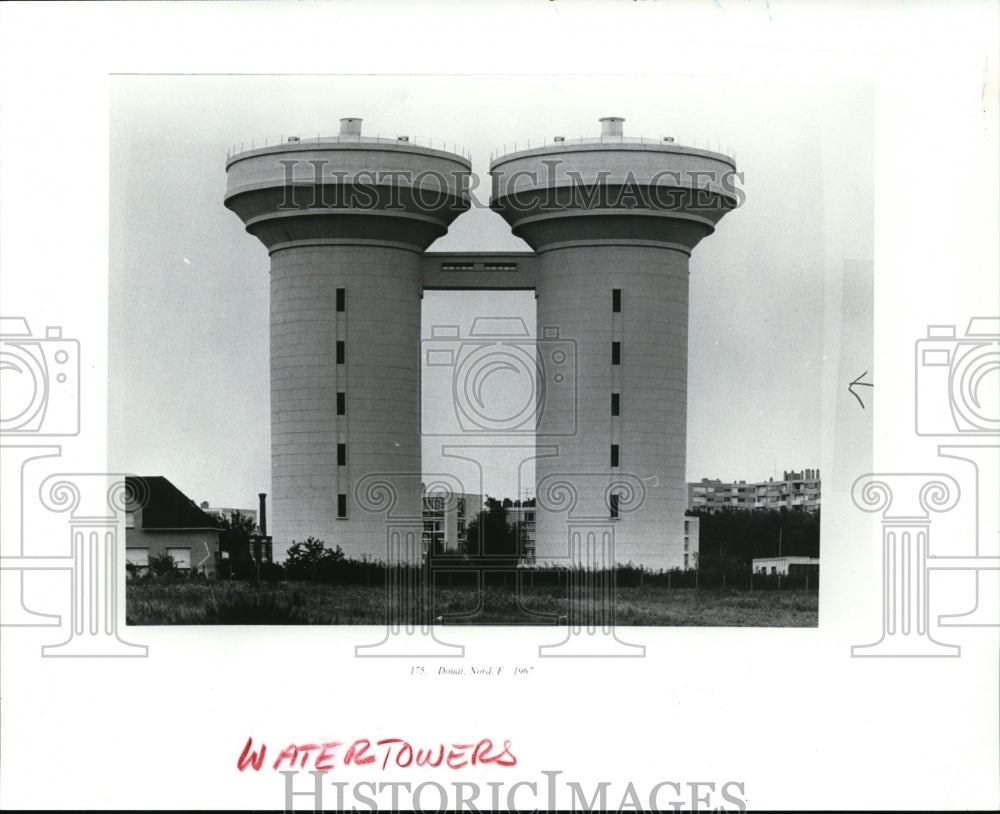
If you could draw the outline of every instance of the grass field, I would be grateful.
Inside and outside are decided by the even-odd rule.
[[[209,582],[183,581],[171,583],[128,582],[126,614],[127,625],[272,624],[352,625],[386,623],[386,601],[384,587],[346,586],[291,582],[257,588],[245,582]],[[816,627],[818,620],[818,591],[756,591],[653,587],[619,588],[615,598],[616,625],[662,626]],[[581,602],[570,603],[565,593],[548,588],[527,588],[519,599],[514,590],[488,588],[481,593],[472,588],[440,588],[434,591],[432,616],[439,625],[467,624],[544,625],[564,624],[571,611],[575,622],[587,624],[588,614],[601,610]]]

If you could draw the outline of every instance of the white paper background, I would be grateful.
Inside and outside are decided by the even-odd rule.
[[[879,638],[878,523],[854,509],[844,485],[823,485],[823,581],[819,630],[629,630],[628,638],[647,644],[646,660],[565,661],[531,656],[553,634],[540,630],[465,632],[468,662],[534,666],[531,676],[483,680],[410,677],[408,661],[352,659],[354,645],[377,637],[376,630],[229,630],[143,629],[125,636],[150,646],[149,660],[40,659],[39,647],[64,639],[53,630],[2,629],[1,806],[13,807],[219,808],[283,806],[282,783],[271,772],[240,776],[234,762],[248,734],[277,747],[288,742],[393,737],[428,743],[483,737],[511,740],[519,759],[516,777],[487,771],[461,779],[540,780],[544,768],[589,785],[600,779],[647,789],[658,781],[742,781],[750,807],[995,807],[1000,801],[997,774],[997,629],[949,629],[944,640],[962,646],[961,659],[851,660],[849,647]],[[7,5],[0,7],[2,311],[27,317],[32,325],[62,324],[87,350],[83,392],[106,392],[108,74],[121,72],[624,73],[808,77],[875,83],[875,229],[876,383],[874,471],[953,471],[935,456],[937,441],[913,436],[913,344],[929,323],[958,324],[998,309],[997,13],[995,4],[840,4],[836,12],[808,3],[550,3]],[[59,471],[104,470],[106,403],[85,398],[82,436],[65,444]],[[933,614],[967,610],[968,581],[934,581]],[[31,575],[33,592],[51,597],[48,612],[67,612],[66,575]],[[824,413],[824,472],[837,467],[838,410]],[[934,526],[936,540],[968,532],[969,512],[956,511]],[[823,383],[834,399],[848,380],[832,367]],[[344,781],[381,778],[343,773]],[[4,511],[13,496],[3,483]],[[51,534],[66,534],[57,517]]]

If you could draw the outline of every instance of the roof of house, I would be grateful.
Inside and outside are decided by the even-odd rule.
[[[202,529],[221,530],[221,526],[217,520],[200,509],[197,505],[166,478],[162,476],[126,476],[126,487],[131,498],[130,503],[140,503],[142,510],[142,529]]]

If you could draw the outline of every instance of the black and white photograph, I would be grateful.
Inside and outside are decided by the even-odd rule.
[[[117,394],[108,418],[111,469],[134,473],[126,534],[128,624],[379,624],[389,614],[420,623],[816,626],[820,552],[822,378],[846,346],[859,359],[871,357],[872,89],[863,83],[804,89],[793,85],[646,78],[472,77],[122,76],[111,80],[111,234],[109,371]],[[838,397],[867,418],[873,398],[863,385]],[[238,123],[289,133],[225,142]],[[852,164],[852,173],[832,182],[822,169],[832,159]],[[769,126],[782,109],[793,111],[780,134]],[[849,337],[828,353],[833,327],[845,334]],[[450,126],[469,148],[439,137]],[[858,216],[843,226],[829,222],[845,211]]]
[[[1000,9],[993,3],[596,0],[262,2],[0,3],[0,809],[379,811],[574,811],[995,809],[999,804],[1000,416]]]

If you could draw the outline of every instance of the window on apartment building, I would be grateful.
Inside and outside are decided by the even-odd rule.
[[[346,288],[336,288],[336,312],[345,312],[346,308]]]
[[[613,313],[621,313],[621,289],[612,289],[612,305]]]
[[[619,467],[619,444],[612,444],[610,458],[612,467]]]
[[[337,448],[337,462],[338,466],[342,466],[346,465],[346,444],[342,443],[338,443]]]
[[[613,393],[611,396],[611,416],[620,416],[620,393]]]
[[[337,392],[337,415],[346,415],[346,394],[343,392]]]
[[[617,519],[619,516],[619,493],[612,493],[610,496],[610,515],[611,519]]]
[[[336,343],[336,364],[345,364],[345,342],[342,340],[338,340]]]
[[[621,362],[621,343],[617,341],[612,342],[612,365],[619,365]]]
[[[338,518],[347,518],[347,494],[338,494],[337,499],[337,514]]]
[[[129,529],[135,528],[135,517],[136,513],[132,511],[126,512],[125,527]]]

